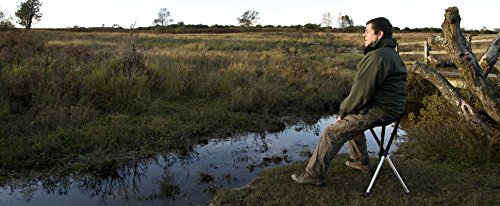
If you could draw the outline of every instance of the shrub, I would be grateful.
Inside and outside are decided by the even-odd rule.
[[[112,60],[110,67],[110,71],[115,75],[121,76],[121,75],[125,76],[129,78],[135,78],[139,76],[145,75],[150,76],[152,75],[152,71],[146,66],[146,59],[142,53],[138,51],[139,41],[137,34],[130,33],[129,43],[124,45],[117,53],[116,59]]]
[[[0,66],[4,63],[11,63],[15,61],[20,61],[26,58],[31,57],[35,55],[40,52],[45,51],[46,46],[46,42],[29,32],[13,30],[14,31],[0,32]]]
[[[15,28],[14,24],[10,21],[13,19],[9,18],[5,18],[5,14],[1,11],[0,12],[0,32],[1,32],[13,29]]]
[[[117,111],[138,114],[146,110],[152,99],[153,88],[158,82],[155,72],[146,65],[146,58],[138,49],[138,36],[131,32],[129,42],[123,45],[116,53],[115,58],[110,59],[106,67],[108,69],[99,70],[95,70],[86,76],[85,82],[86,82],[85,88],[90,97],[91,101],[97,109],[106,112],[113,112]]]
[[[433,84],[412,72],[409,72],[407,78],[407,85],[406,83],[407,91],[407,102],[412,103],[421,103],[422,99],[426,96],[439,93],[437,89]]]
[[[8,105],[9,109],[9,113],[20,113],[29,107],[33,106],[33,96],[34,92],[39,85],[42,78],[42,74],[37,71],[23,67],[18,66],[11,69],[6,69],[0,73],[0,85],[2,89],[0,91],[0,95],[2,98],[1,102],[6,101]]]
[[[11,30],[15,29],[15,27],[13,23],[7,20],[0,20],[0,32],[8,31]]]
[[[450,162],[464,164],[483,164],[489,162],[497,162],[500,160],[499,156],[491,153],[497,143],[490,141],[491,138],[484,135],[480,128],[471,127],[469,121],[460,115],[455,107],[449,104],[447,100],[440,96],[435,95],[424,98],[423,103],[425,108],[421,109],[418,117],[411,112],[409,116],[410,122],[406,129],[408,136],[412,139],[408,144],[412,146],[402,150],[409,152],[413,156],[440,161]]]

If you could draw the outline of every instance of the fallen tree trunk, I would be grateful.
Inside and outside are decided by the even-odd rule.
[[[446,9],[445,20],[442,24],[442,27],[444,35],[444,48],[450,56],[464,78],[464,80],[468,88],[481,104],[486,113],[494,120],[497,126],[500,122],[500,102],[498,94],[498,86],[494,84],[490,84],[483,72],[479,64],[471,50],[470,45],[466,40],[461,31],[460,26],[460,15],[457,7],[451,7]]]
[[[460,114],[468,119],[478,126],[482,127],[483,129],[490,130],[486,124],[485,126],[480,117],[477,111],[466,101],[464,99],[456,89],[451,85],[449,81],[440,74],[433,68],[421,63],[417,62],[410,69],[410,71],[415,73],[425,79],[432,83],[449,102],[460,109]]]
[[[481,59],[480,64],[484,72],[485,76],[489,76],[488,75],[495,66],[496,63],[498,59],[500,52],[500,35],[498,36],[497,36]]]

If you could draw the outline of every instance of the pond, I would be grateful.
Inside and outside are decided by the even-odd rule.
[[[314,150],[319,140],[319,136],[325,127],[335,122],[336,115],[321,119],[311,126],[303,122],[294,125],[290,125],[283,131],[276,133],[249,134],[222,140],[213,140],[204,145],[197,145],[189,153],[184,155],[172,154],[142,161],[130,163],[130,167],[120,170],[113,178],[83,177],[42,177],[35,179],[19,179],[0,188],[0,205],[68,205],[72,204],[83,205],[174,205],[205,204],[217,190],[243,187],[248,184],[264,169],[281,165],[285,165],[298,161],[307,160]],[[369,132],[365,132],[369,151],[373,156],[379,148]],[[398,130],[398,140],[390,150],[395,150],[405,135],[404,131]],[[346,143],[340,152],[345,154],[348,150]],[[386,130],[386,135],[390,134],[392,127]]]

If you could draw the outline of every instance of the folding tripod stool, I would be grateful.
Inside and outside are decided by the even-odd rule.
[[[370,193],[372,188],[379,173],[384,162],[384,160],[387,160],[392,169],[392,170],[398,179],[406,193],[410,193],[408,189],[391,160],[388,154],[393,140],[396,136],[398,128],[400,124],[401,118],[400,118],[396,120],[395,125],[388,142],[385,148],[384,147],[384,139],[386,126],[390,125],[392,122],[387,123],[383,124],[381,132],[380,141],[373,128],[369,129],[380,148],[379,151],[378,155],[380,160],[375,172],[373,176],[366,192],[366,196]]]

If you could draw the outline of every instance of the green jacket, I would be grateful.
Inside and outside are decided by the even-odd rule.
[[[370,118],[385,120],[392,120],[397,118],[402,115],[405,109],[406,95],[406,82],[407,68],[399,55],[395,50],[396,40],[392,38],[384,38],[365,49],[365,55],[357,66],[357,73],[354,79],[354,83],[348,96],[341,104],[339,114],[341,119],[350,114],[369,114]]]

